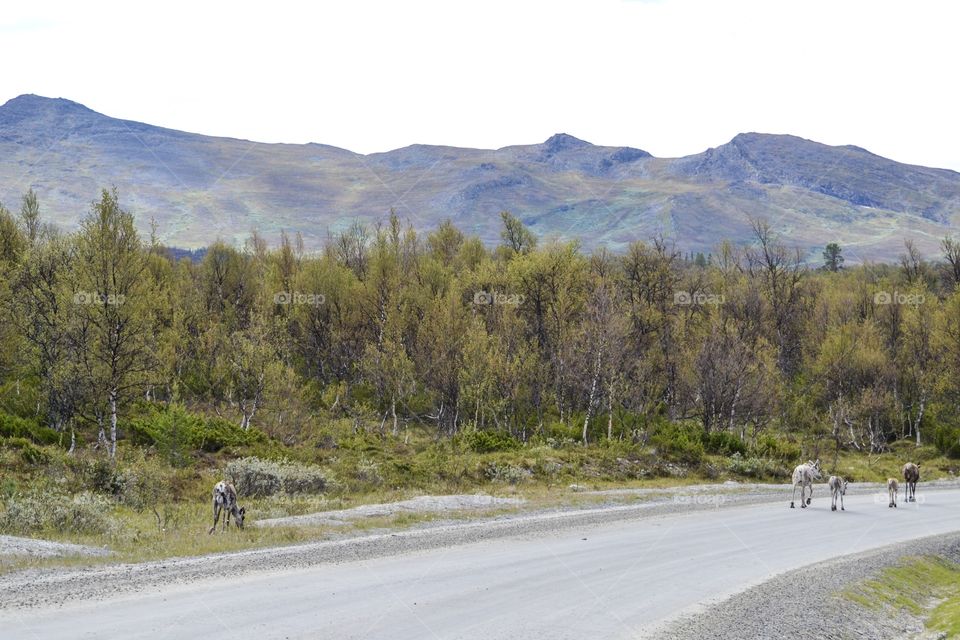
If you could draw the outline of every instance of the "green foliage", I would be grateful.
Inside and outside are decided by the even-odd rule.
[[[139,445],[153,446],[173,464],[183,465],[191,459],[190,455],[193,451],[216,452],[226,447],[242,447],[265,443],[268,439],[265,434],[254,428],[242,429],[237,425],[221,418],[204,416],[187,411],[183,406],[174,404],[169,406],[152,410],[148,415],[131,421],[127,430],[132,441]]]
[[[801,449],[800,445],[783,437],[777,437],[771,434],[763,434],[757,438],[756,442],[752,448],[753,452],[758,456],[772,459],[782,462],[791,462],[798,461],[801,456]],[[747,452],[741,452],[743,455]]]
[[[960,458],[960,427],[949,424],[940,424],[934,429],[933,441],[937,449],[945,455],[951,458]]]
[[[736,454],[745,455],[748,449],[747,445],[739,436],[727,431],[717,431],[703,434],[703,443],[707,452],[716,454],[727,455],[731,455]]]
[[[7,438],[0,438],[0,447],[18,451],[21,459],[25,464],[35,466],[48,464],[51,458],[47,452],[33,444],[30,440],[20,437],[9,437]]]
[[[481,430],[467,431],[460,436],[467,447],[471,450],[477,453],[487,453],[501,451],[509,451],[517,449],[521,447],[521,443],[507,434],[502,432]]]
[[[658,425],[650,439],[650,444],[656,448],[658,452],[676,461],[693,464],[699,463],[703,459],[705,452],[703,441],[703,430],[698,426],[663,422]]]
[[[58,444],[62,439],[60,434],[52,429],[42,426],[34,420],[30,420],[4,413],[0,413],[0,437],[27,439],[36,444],[43,445],[51,445]]]

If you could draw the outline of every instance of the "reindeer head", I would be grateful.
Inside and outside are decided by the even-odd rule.
[[[848,481],[845,479],[841,478],[840,481],[840,493],[841,495],[845,495],[848,485]]]
[[[812,475],[814,479],[818,479],[822,478],[819,459],[818,459],[814,461],[808,461],[807,464],[811,470]]]
[[[235,522],[238,528],[243,529],[244,525],[245,513],[245,507],[239,508],[235,517]]]

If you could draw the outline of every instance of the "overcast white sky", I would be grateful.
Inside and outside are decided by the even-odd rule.
[[[957,125],[960,3],[948,1],[604,0],[583,1],[385,2],[178,2],[65,2],[33,0],[4,4],[0,20],[0,40],[3,44],[0,103],[24,92],[73,99],[106,114],[191,131],[271,142],[324,142],[362,152],[382,151],[414,143],[485,147],[538,142],[561,130],[598,144],[637,146],[659,156],[685,155],[721,144],[743,131],[791,133],[831,144],[856,144],[897,160],[960,170],[960,129]]]

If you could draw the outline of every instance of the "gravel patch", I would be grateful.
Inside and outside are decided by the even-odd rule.
[[[920,539],[821,563],[783,574],[720,602],[715,603],[652,630],[646,637],[662,640],[740,640],[747,638],[762,640],[805,640],[811,638],[834,640],[868,639],[885,640],[938,637],[925,632],[923,619],[904,611],[897,612],[867,609],[840,596],[842,590],[860,581],[870,578],[908,556],[937,555],[960,563],[960,533]]]
[[[334,510],[302,515],[267,519],[254,522],[255,526],[273,527],[278,526],[311,526],[322,525],[343,526],[355,520],[373,517],[386,517],[405,513],[422,514],[477,510],[509,506],[517,506],[523,504],[525,500],[518,498],[496,497],[482,494],[469,495],[420,496],[402,501],[390,503],[363,505],[347,509]]]
[[[42,558],[47,558],[71,556],[94,556],[99,557],[111,555],[112,552],[107,549],[95,547],[28,538],[0,535],[0,556],[8,556]]]

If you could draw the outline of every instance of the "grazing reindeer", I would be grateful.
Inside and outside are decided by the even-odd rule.
[[[915,502],[916,486],[920,478],[920,474],[919,465],[918,465],[911,462],[904,465],[902,472],[905,480],[905,502]]]
[[[237,527],[243,529],[245,514],[245,508],[238,507],[236,488],[231,484],[220,480],[215,486],[213,490],[213,504],[214,522],[208,533],[212,534],[216,528],[218,522],[220,518],[221,511],[224,512],[222,531],[225,531],[229,526],[230,515],[234,515],[234,521]]]
[[[843,477],[835,476],[830,476],[828,483],[832,498],[831,505],[831,511],[837,511],[837,506],[836,505],[838,497],[840,501],[840,510],[844,510],[843,497],[847,489],[848,483]]]
[[[898,483],[895,478],[889,478],[887,482],[888,486],[888,490],[889,500],[888,508],[897,508],[897,503]]]
[[[794,501],[797,488],[801,488],[801,508],[806,508],[812,500],[813,481],[821,478],[820,463],[819,459],[797,466],[793,472],[792,478],[793,486],[793,498],[790,504],[790,508],[794,508]],[[806,491],[809,487],[809,497],[806,497]]]

